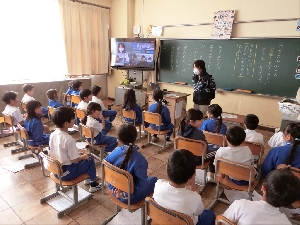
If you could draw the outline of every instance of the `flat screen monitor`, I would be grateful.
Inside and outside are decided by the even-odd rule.
[[[119,69],[131,69],[150,70],[154,70],[155,66],[155,38],[111,38],[111,67]]]

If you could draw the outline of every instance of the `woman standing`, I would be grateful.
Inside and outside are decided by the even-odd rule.
[[[195,60],[194,65],[192,81],[194,87],[193,100],[194,104],[194,108],[197,109],[201,110],[204,115],[206,114],[208,107],[210,104],[211,100],[215,98],[215,93],[216,85],[214,81],[213,77],[206,72],[205,63],[203,60]]]

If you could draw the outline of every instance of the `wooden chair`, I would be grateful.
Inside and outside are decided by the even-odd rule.
[[[48,106],[48,117],[50,122],[51,120],[51,116],[54,112],[56,108],[54,108],[50,106]]]
[[[71,103],[77,104],[77,106],[80,102],[80,97],[77,95],[71,95]]]
[[[71,95],[69,94],[64,93],[62,94],[63,104],[66,106],[71,107],[72,102],[71,99]]]
[[[98,145],[94,144],[94,132],[93,128],[87,126],[82,124],[80,124],[80,129],[82,133],[82,135],[86,138],[85,141],[86,141],[89,152],[93,157],[99,161],[95,164],[101,163],[104,157],[104,150],[107,145],[107,144]],[[92,141],[88,141],[89,138]]]
[[[176,211],[167,209],[161,206],[154,201],[154,199],[147,197],[145,201],[145,224],[147,225],[148,223],[147,218],[147,214],[151,219],[151,225],[157,224],[170,225],[175,225],[173,224],[180,225],[194,225],[193,221],[190,217],[185,214],[177,212]]]
[[[87,201],[93,197],[90,193],[81,199],[77,199],[79,198],[78,193],[78,189],[77,184],[89,178],[89,174],[83,174],[72,180],[68,181],[62,181],[61,177],[63,174],[62,166],[60,162],[48,156],[42,152],[39,154],[41,158],[42,170],[43,174],[45,177],[49,177],[55,182],[56,190],[55,192],[51,194],[40,199],[40,203],[42,204],[55,197],[59,195],[61,195],[69,200],[71,203],[70,205],[61,211],[58,211],[57,215],[59,219],[61,217],[72,210],[76,208]],[[73,191],[73,198],[64,193],[72,189]],[[45,170],[49,171],[50,175],[45,175]]]
[[[27,111],[26,104],[27,106],[27,104],[21,101],[21,109],[23,109],[26,113]]]
[[[201,192],[204,188],[206,184],[206,180],[207,170],[210,162],[204,162],[204,157],[206,156],[207,152],[207,146],[206,142],[199,140],[190,139],[179,136],[178,135],[175,139],[175,145],[174,149],[184,149],[188,150],[194,154],[196,156],[201,156],[202,158],[202,164],[196,166],[196,169],[199,169],[204,170],[204,184],[201,190],[200,190]]]
[[[169,147],[166,142],[166,134],[171,131],[169,130],[160,131],[160,126],[162,123],[161,115],[157,113],[147,112],[149,111],[143,111],[143,123],[144,131],[145,129],[148,133],[148,141],[147,143],[142,145],[141,147],[144,148],[149,145],[151,145],[151,144],[162,148],[158,150],[157,153],[160,153]],[[162,135],[164,136],[164,144],[162,145],[157,144],[157,143],[151,141],[151,134]],[[158,126],[158,130],[155,130],[150,127],[150,126],[146,128],[144,126],[145,121],[151,124],[154,124]]]
[[[205,131],[203,131],[204,134],[208,143],[211,144],[216,145],[220,147],[224,147],[228,144],[226,144],[226,140],[224,135],[218,133],[214,133]]]
[[[237,225],[237,224],[231,221],[222,215],[218,215],[216,218],[215,224],[218,225]]]
[[[135,111],[131,110],[127,111],[129,110],[122,109],[121,114],[121,121],[126,123],[130,123],[128,122],[126,122],[124,118],[128,118],[133,120],[134,121],[129,124],[133,124],[136,128],[137,126],[139,130],[139,135],[138,139],[142,137],[141,134],[141,130],[142,124],[136,124],[135,122],[136,118],[136,114]]]
[[[24,144],[20,139],[19,136],[20,134],[18,130],[14,125],[14,121],[13,117],[9,115],[3,114],[4,123],[5,127],[8,125],[10,126],[12,131],[14,135],[15,141],[6,143],[3,144],[4,147],[9,147],[17,145],[19,145],[22,147],[15,149],[11,150],[11,154],[19,153],[27,150],[26,146]]]
[[[76,116],[75,120],[76,122],[78,118],[80,121],[85,117],[86,113],[86,111],[82,109],[75,108],[75,116]],[[84,141],[85,139],[82,133],[81,126],[80,127],[81,122],[80,124],[76,124],[79,126],[80,137],[81,138],[76,141]]]
[[[19,161],[20,160],[27,158],[31,158],[32,157],[38,160],[38,162],[36,162],[29,164],[25,164],[24,168],[27,169],[39,166],[40,164],[40,160],[38,154],[39,153],[38,146],[32,146],[28,144],[29,138],[28,134],[25,128],[23,127],[19,124],[17,124],[20,134],[20,138],[22,142],[23,142],[26,149],[31,151],[31,153],[30,154],[26,154],[18,157]],[[44,147],[49,147],[49,145],[44,145]]]
[[[216,175],[214,179],[218,182],[217,183],[216,193],[214,201],[210,204],[209,208],[212,209],[216,205],[218,201],[221,201],[228,204],[232,204],[228,200],[221,198],[220,197],[224,190],[223,189],[220,193],[220,183],[224,185],[225,187],[229,187],[231,189],[248,192],[248,199],[251,200],[252,194],[257,184],[257,180],[255,180],[255,177],[256,171],[253,166],[248,165],[231,161],[226,159],[220,158],[216,158],[215,160],[216,174],[223,174],[222,178]],[[232,182],[229,177],[233,177],[234,179],[247,181],[250,183],[247,185],[238,185]]]
[[[141,224],[144,224],[145,220],[144,218],[145,214],[144,209],[144,204],[145,200],[143,200],[137,203],[133,204],[130,203],[130,196],[134,191],[134,181],[132,176],[129,172],[119,168],[109,163],[104,159],[103,161],[102,159],[102,187],[104,187],[104,181],[111,184],[112,185],[116,188],[128,194],[128,202],[127,204],[123,203],[113,195],[113,194],[109,189],[107,193],[109,197],[117,206],[117,208],[116,213],[104,221],[102,224],[106,224],[113,219],[114,215],[115,217],[121,209],[122,208],[128,209],[131,213],[132,212],[140,208],[141,208],[142,217]],[[102,193],[104,194],[104,189],[102,189]]]
[[[0,115],[0,138],[3,137],[12,136],[14,133],[4,129],[5,124],[4,123],[4,117],[1,117]]]
[[[258,172],[258,176],[257,180],[259,180],[261,172],[261,166],[262,162],[261,162],[263,154],[264,154],[264,146],[258,143],[245,141],[240,145],[244,146],[248,146],[250,149],[255,159],[255,162],[253,163],[257,164]]]

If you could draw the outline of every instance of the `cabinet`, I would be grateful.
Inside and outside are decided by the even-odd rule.
[[[124,94],[126,91],[127,90],[131,88],[127,87],[117,87],[115,90],[115,105],[122,105],[124,102]],[[137,103],[140,107],[144,106],[146,102],[145,101],[146,94],[141,90],[143,89],[133,89],[135,92]]]

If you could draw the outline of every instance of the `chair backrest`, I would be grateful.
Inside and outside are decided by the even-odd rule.
[[[285,164],[282,164],[278,165],[277,169],[288,169],[296,176],[300,179],[300,169],[293,167],[290,166]]]
[[[245,141],[240,145],[244,146],[248,146],[250,149],[253,155],[255,155],[259,156],[259,164],[260,164],[262,156],[263,156],[264,152],[264,146],[258,143]]]
[[[217,225],[235,225],[237,224],[233,222],[228,219],[222,215],[218,215],[216,218],[215,223]]]
[[[249,181],[251,184],[254,180],[256,172],[253,166],[235,162],[222,158],[217,158],[215,159],[216,173],[220,173],[228,176],[238,180],[242,180]]]
[[[60,177],[62,176],[63,172],[61,163],[57,160],[54,159],[47,155],[42,152],[39,153],[39,154],[42,160],[43,164],[43,168],[54,174],[56,174]]]
[[[81,103],[80,102],[80,97],[77,95],[71,95],[71,102],[77,104]]]
[[[14,123],[14,120],[12,116],[7,114],[3,114],[4,119],[4,123],[5,123],[13,127]]]
[[[87,126],[82,124],[80,124],[82,135],[86,137],[87,138],[91,138],[93,141],[94,137],[94,132],[93,128]]]
[[[154,199],[147,197],[145,201],[145,214],[149,216],[152,220],[151,225],[157,224],[172,225],[174,224],[179,225],[194,225],[193,221],[190,217],[185,214],[181,213],[171,210],[165,208],[161,206],[154,201]]]
[[[199,156],[203,157],[206,155],[207,151],[207,145],[204,141],[185,138],[181,136],[177,136],[175,139],[175,143],[174,148],[177,149],[184,149],[188,150],[194,154],[195,156]]]
[[[86,111],[85,110],[76,108],[75,111],[76,117],[80,119],[83,119],[85,117],[86,113]]]
[[[25,142],[26,144],[29,138],[28,134],[25,128],[19,124],[17,124],[18,127],[20,131],[20,135],[21,139],[23,139]]]
[[[102,169],[104,174],[103,175],[102,179],[109,183],[116,188],[124,192],[131,194],[134,192],[134,183],[132,175],[129,172],[119,168],[111,164],[104,159],[102,161]]]
[[[27,111],[26,107],[26,103],[22,102],[21,103],[21,108],[25,111]]]
[[[204,134],[208,143],[211,144],[218,145],[216,146],[221,146],[225,147],[226,145],[226,140],[224,135],[218,133],[214,133],[205,131],[203,131]]]
[[[124,117],[127,118],[135,120],[136,118],[136,114],[134,110],[127,110],[123,109],[122,111],[122,115],[121,115],[123,120]]]
[[[160,127],[161,123],[162,123],[161,119],[161,115],[157,113],[147,112],[149,111],[143,111],[143,121],[146,122],[156,125]]]
[[[50,106],[48,106],[48,112],[49,116],[48,114],[49,118],[51,118],[51,116],[54,112],[55,110],[56,109]]]

